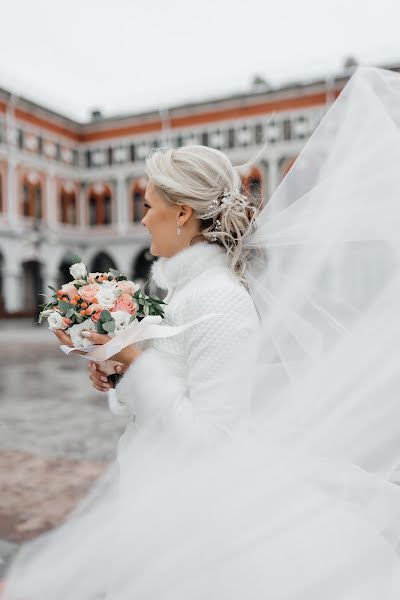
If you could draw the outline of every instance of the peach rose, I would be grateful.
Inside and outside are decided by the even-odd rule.
[[[131,281],[123,280],[118,282],[118,289],[122,291],[124,295],[125,294],[129,294],[132,295],[137,291],[138,287]]]
[[[124,293],[117,300],[112,312],[120,310],[128,312],[133,315],[137,312],[138,306],[136,302],[132,298],[130,294]]]
[[[97,278],[103,275],[103,274],[99,272],[95,272],[93,273],[89,273],[87,277],[88,282],[89,284],[93,284],[96,283]]]
[[[88,284],[80,288],[78,293],[85,302],[90,303],[94,300],[92,299],[95,298],[97,293],[99,289],[99,285],[92,283],[94,284]]]
[[[90,317],[95,323],[99,320],[101,312],[103,310],[99,304],[92,304],[89,308],[88,310],[91,310]]]
[[[65,295],[71,300],[73,299],[76,294],[77,296],[78,291],[74,284],[72,282],[65,284],[61,287],[62,292]]]

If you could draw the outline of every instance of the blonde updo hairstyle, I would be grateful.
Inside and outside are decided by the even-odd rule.
[[[167,201],[176,204],[185,204],[191,206],[197,218],[201,220],[201,235],[210,243],[217,243],[224,247],[231,260],[231,270],[246,285],[245,272],[250,250],[243,248],[243,240],[251,232],[255,214],[255,208],[249,204],[249,198],[242,193],[240,176],[224,153],[218,150],[200,145],[190,145],[176,149],[157,149],[146,158],[146,172],[158,191]]]

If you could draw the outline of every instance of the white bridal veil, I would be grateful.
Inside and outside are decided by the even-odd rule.
[[[400,317],[400,76],[385,70],[361,68],[352,77],[257,220],[257,228],[245,244],[256,251],[248,272],[250,291],[260,315],[258,357],[244,374],[252,380],[252,434],[218,447],[195,451],[153,431],[140,431],[120,454],[120,465],[113,468],[63,526],[23,548],[8,574],[5,600],[90,600],[103,597],[112,600],[262,600],[398,600],[400,590],[399,534],[400,530],[400,489],[395,482],[400,455],[400,376],[399,363]],[[235,394],[235,379],[245,376],[237,364],[230,364],[230,380]]]

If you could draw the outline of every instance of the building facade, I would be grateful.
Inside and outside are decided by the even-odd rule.
[[[178,147],[195,142],[223,150],[237,166],[254,158],[267,141],[267,146],[255,166],[241,172],[244,188],[268,201],[321,119],[348,79],[349,73],[337,78],[287,86],[279,89],[254,89],[247,94],[173,107],[168,110],[108,118],[94,113],[91,122],[81,124],[4,90],[0,90],[0,315],[35,314],[38,293],[46,293],[47,284],[58,287],[69,278],[68,269],[72,255],[79,255],[92,271],[101,271],[113,266],[136,280],[146,280],[151,259],[148,234],[140,222],[143,215],[143,200],[146,183],[144,159],[151,149],[162,146]]]

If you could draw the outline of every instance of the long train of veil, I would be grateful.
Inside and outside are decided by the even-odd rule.
[[[200,453],[154,431],[142,431],[122,449],[119,469],[115,465],[63,526],[23,548],[8,576],[5,599],[86,600],[103,597],[112,599],[174,599],[372,600],[397,599],[400,591],[399,535],[400,531],[400,489],[396,483],[396,469],[400,461],[400,370],[398,364],[400,332],[400,75],[387,71],[362,67],[356,72],[320,124],[282,183],[257,219],[255,231],[245,240],[248,248],[256,251],[248,269],[249,288],[261,320],[256,358],[245,374],[252,381],[252,435]],[[244,376],[239,364],[228,364],[233,395],[236,381]]]

